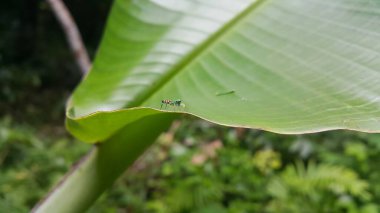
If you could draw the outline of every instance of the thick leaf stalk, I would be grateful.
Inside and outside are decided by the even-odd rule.
[[[126,126],[104,143],[96,145],[90,153],[84,158],[80,162],[48,196],[32,210],[32,212],[45,213],[70,213],[83,212],[89,208],[93,203],[125,170],[129,166],[152,144],[157,136],[168,127],[175,116],[174,114],[159,114],[157,115],[149,116]]]

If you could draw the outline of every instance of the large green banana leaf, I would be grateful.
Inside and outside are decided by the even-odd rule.
[[[91,143],[105,140],[127,125],[149,116],[164,113],[187,113],[222,125],[256,128],[281,133],[302,133],[336,129],[350,129],[368,132],[380,132],[380,1],[374,0],[215,0],[115,0],[102,42],[91,71],[75,91],[67,108],[67,128],[80,139]],[[180,106],[160,103],[165,100],[182,100]]]

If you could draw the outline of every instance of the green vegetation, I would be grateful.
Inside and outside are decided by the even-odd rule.
[[[373,45],[379,30],[375,22],[365,22],[376,18],[376,13],[371,12],[378,4],[362,3],[346,5],[348,1],[339,0],[329,5],[314,0],[262,1],[233,8],[224,5],[231,13],[223,17],[211,31],[204,31],[204,37],[184,36],[182,27],[187,26],[188,34],[208,29],[209,25],[191,21],[194,15],[183,10],[209,15],[216,11],[209,5],[178,5],[182,7],[168,9],[170,4],[145,1],[115,1],[104,38],[91,73],[77,89],[67,107],[68,111],[67,125],[70,132],[85,142],[104,142],[92,149],[103,155],[93,155],[81,176],[76,176],[54,202],[47,203],[57,211],[73,207],[77,211],[87,208],[149,145],[153,144],[88,211],[92,212],[151,212],[164,213],[197,212],[201,213],[282,212],[296,213],[323,212],[380,213],[380,135],[339,130],[305,135],[280,135],[260,130],[224,127],[197,119],[189,115],[177,115],[183,112],[191,113],[214,121],[237,126],[251,126],[283,132],[304,132],[338,128],[345,128],[369,131],[378,130],[378,97],[377,67],[367,58],[374,58],[379,54]],[[63,127],[65,103],[80,77],[61,31],[44,1],[29,1],[26,5],[19,0],[0,3],[0,168],[0,210],[6,212],[26,212],[35,205],[92,146],[80,142],[69,135]],[[104,1],[91,1],[94,6],[86,7],[67,1],[74,14],[92,55],[99,41],[102,25],[109,7]],[[186,107],[169,106],[164,108],[177,113],[158,112],[162,99],[181,100]],[[178,48],[181,42],[189,44],[189,48]],[[175,120],[168,131],[163,131],[169,124],[169,120]],[[109,113],[96,112],[103,109],[116,110]],[[168,50],[178,50],[176,58]],[[146,67],[155,72],[145,74]],[[246,39],[247,35],[253,34],[252,40]],[[172,42],[173,36],[181,41]],[[206,24],[207,16],[202,16]]]
[[[12,121],[10,117],[5,117],[0,122],[0,209],[4,212],[27,212],[40,199],[45,195],[54,183],[61,179],[63,174],[67,172],[71,165],[82,155],[87,152],[88,146],[75,141],[65,133],[62,128],[54,129],[41,129],[38,131],[29,125],[22,124]]]
[[[316,0],[237,1],[232,8],[230,2],[179,1],[175,4],[171,1],[136,1],[114,0],[102,41],[90,72],[74,91],[66,108],[67,129],[80,140],[90,143],[103,143],[98,148],[100,154],[93,153],[83,165],[60,188],[59,193],[53,193],[41,208],[41,212],[48,212],[57,208],[67,211],[81,211],[87,208],[109,183],[123,171],[122,166],[126,168],[137,158],[136,152],[142,152],[141,147],[154,143],[154,138],[158,137],[157,127],[164,129],[166,125],[159,117],[174,114],[190,114],[218,124],[267,130],[279,133],[306,133],[337,129],[348,129],[369,132],[379,132],[379,99],[378,68],[371,59],[379,55],[379,50],[374,48],[379,32],[378,25],[370,21],[379,15],[371,11],[380,5],[370,1],[353,3],[346,0],[339,0],[331,4]],[[162,100],[174,100],[181,99],[187,107],[179,109],[160,110]],[[326,171],[325,167],[310,170],[308,166],[305,173]],[[269,166],[279,167],[279,162],[273,161],[268,162]],[[313,197],[311,202],[318,206],[321,201]],[[103,165],[117,165],[114,171]],[[342,185],[344,192],[352,192],[346,185]],[[286,194],[278,200],[288,201]],[[346,169],[340,169],[345,174],[351,174]],[[67,193],[71,195],[70,200],[65,199]],[[330,186],[320,185],[330,191]],[[279,201],[272,204],[281,206]],[[218,199],[217,192],[212,197]],[[261,154],[267,157],[270,152]],[[135,128],[138,123],[142,128]],[[146,126],[140,124],[144,121]]]
[[[380,159],[380,136],[346,131],[337,131],[299,136],[286,136],[254,130],[221,127],[210,123],[185,117],[175,122],[169,131],[161,135],[158,140],[94,205],[88,212],[113,212],[123,210],[131,212],[222,212],[238,213],[243,212],[314,212],[359,212],[374,213],[380,211],[380,186],[379,182],[380,174],[378,163]],[[17,123],[9,118],[1,120],[0,137],[1,174],[0,179],[0,208],[15,212],[24,212],[31,208],[67,170],[73,162],[77,161],[88,149],[88,145],[76,142],[58,129],[55,135],[46,135],[45,130],[38,130],[30,126]]]

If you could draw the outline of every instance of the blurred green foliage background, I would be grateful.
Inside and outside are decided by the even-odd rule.
[[[201,213],[224,212],[234,213],[247,212],[358,212],[371,213],[380,212],[380,135],[345,131],[334,131],[304,135],[281,135],[255,130],[223,127],[185,116],[173,123],[169,131],[161,135],[156,142],[96,203],[88,212],[197,212]],[[27,212],[66,173],[73,163],[90,150],[90,146],[75,140],[64,129],[64,109],[65,101],[80,79],[80,73],[67,46],[64,35],[45,1],[39,0],[16,0],[0,2],[0,210],[6,212]],[[65,2],[75,18],[91,56],[93,56],[100,39],[111,1],[69,0]]]

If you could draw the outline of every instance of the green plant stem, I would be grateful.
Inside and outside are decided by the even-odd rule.
[[[171,121],[175,118],[175,114],[165,113],[146,117],[125,127],[109,139],[100,144],[94,146],[93,150],[79,162],[53,190],[47,197],[34,207],[32,212],[45,213],[49,213],[53,212],[58,213],[68,213],[83,212],[89,208],[96,200],[101,195],[104,190],[111,186],[114,181],[152,144],[160,133],[169,127]]]

